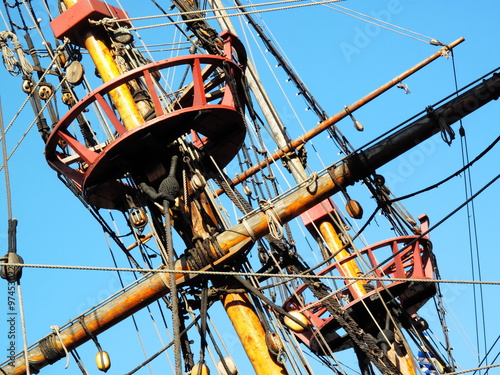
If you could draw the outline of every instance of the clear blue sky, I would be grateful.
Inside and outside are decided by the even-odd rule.
[[[327,113],[333,114],[435,52],[437,47],[378,28],[324,7],[313,7],[266,13],[262,16],[303,80]],[[13,212],[18,221],[18,252],[29,264],[112,266],[107,244],[100,227],[86,210],[60,182],[44,160],[42,142],[33,128],[10,161]],[[497,2],[389,0],[351,0],[341,5],[439,40],[445,45],[463,36],[467,40],[455,49],[455,63],[459,88],[500,65],[500,24],[498,20],[500,6]],[[50,325],[62,325],[120,288],[116,274],[103,272],[26,269],[22,280],[29,344],[50,332]],[[354,146],[361,145],[453,92],[455,87],[452,60],[442,58],[405,81],[411,91],[409,95],[396,88],[354,114],[366,126],[363,133],[356,132],[349,121],[345,120],[338,124]],[[404,195],[432,184],[461,168],[462,156],[458,137],[449,148],[438,136],[379,170],[396,195]],[[472,280],[466,210],[462,210],[431,234],[442,277],[447,280]],[[472,287],[466,284],[446,284],[442,286],[449,313],[447,317],[456,359],[463,369],[474,367],[477,363],[474,350],[467,346],[476,344]],[[476,222],[483,280],[498,281],[497,216],[500,208],[497,182],[475,201]],[[406,202],[405,206],[415,217],[425,212],[435,224],[465,200],[463,175],[437,189]],[[137,355],[137,364],[142,355],[130,320],[100,336],[101,346],[111,354],[113,363],[111,373],[118,374],[128,371],[133,367],[126,359]],[[499,135],[499,103],[493,102],[464,120],[471,160]],[[5,125],[9,124],[25,97],[19,77],[11,77],[0,68],[0,92]],[[488,347],[500,333],[498,321],[498,286],[483,286]],[[500,150],[495,149],[472,168],[472,185],[475,192],[499,173]],[[8,151],[12,150],[32,119],[31,109],[27,107],[7,135]],[[276,99],[277,107],[293,139],[302,133],[290,110],[281,99]],[[324,134],[313,141],[327,165],[339,158]],[[368,242],[378,242],[387,236],[386,225],[381,217],[366,231]],[[304,110],[305,104],[298,98],[291,102],[308,130],[318,121]],[[92,373],[95,348],[89,342],[79,352]],[[7,210],[4,198],[0,203],[4,225],[0,226],[0,235],[6,253],[7,246]],[[136,1],[122,0],[131,16],[148,14],[149,6],[138,7]],[[236,338],[227,323],[223,323],[222,334],[232,347]],[[55,374],[67,374],[62,361],[44,370]],[[353,189],[353,198],[362,202],[370,199],[364,189]],[[147,44],[158,43],[154,30],[142,33]],[[310,165],[314,170],[322,168],[309,145]],[[0,343],[4,342],[6,327],[4,322],[0,326]],[[147,354],[152,354],[160,345],[149,345],[146,337]],[[7,301],[6,288],[0,287],[0,299]],[[266,82],[272,76],[263,70],[261,79]],[[438,322],[431,319],[431,327],[438,332]],[[239,371],[246,375],[246,364],[243,360]],[[4,359],[4,345],[0,345],[0,362]],[[270,87],[270,93],[277,96],[279,89]],[[286,77],[275,69],[282,83]],[[2,182],[0,194],[5,197],[5,188]],[[35,11],[42,11],[41,4],[36,4]],[[125,284],[132,282],[131,277],[126,275]],[[364,210],[370,214],[370,202]],[[156,59],[168,57],[157,53]],[[71,372],[78,372],[73,362]],[[236,169],[228,168],[232,177]],[[262,60],[257,51],[254,58]],[[23,347],[19,338],[18,351]]]

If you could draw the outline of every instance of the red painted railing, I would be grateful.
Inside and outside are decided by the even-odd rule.
[[[196,146],[215,150],[213,157],[218,162],[217,151],[226,153],[218,158],[222,164],[227,163],[236,153],[245,136],[245,127],[243,121],[242,108],[237,108],[235,103],[240,103],[241,87],[241,78],[246,58],[240,42],[230,34],[225,34],[224,39],[224,50],[227,57],[212,55],[191,55],[173,58],[151,63],[132,70],[104,84],[84,97],[72,107],[54,128],[46,144],[45,153],[49,165],[72,181],[78,190],[83,191],[91,181],[93,189],[101,183],[107,173],[106,168],[116,169],[108,159],[120,157],[128,157],[127,150],[137,146],[145,134],[153,134],[163,148],[178,137],[192,132]],[[108,93],[117,87],[139,81],[147,93],[147,99],[155,113],[151,119],[128,131],[124,126],[117,111],[107,100]],[[98,107],[99,111],[104,114],[111,129],[112,137],[103,135],[101,139],[96,139],[97,146],[89,147],[82,135],[71,129],[78,128],[77,122],[92,107]],[[180,72],[183,65],[191,72],[191,79],[174,101],[167,103],[165,99],[165,90],[159,86],[160,74],[166,76],[176,68]],[[240,56],[240,62],[232,61],[235,48]],[[229,146],[217,148],[217,142],[223,140]],[[151,152],[151,149],[144,148],[143,153]],[[204,117],[199,121],[195,120]]]
[[[356,299],[350,298],[356,292],[351,285],[353,281],[347,279],[343,281],[346,288],[334,296],[346,310],[349,309],[355,316],[357,309],[381,308],[380,301],[381,297],[385,302],[396,299],[408,313],[412,314],[426,302],[435,292],[435,285],[430,282],[414,282],[414,280],[434,280],[434,275],[432,261],[431,246],[428,235],[424,234],[428,231],[428,218],[424,214],[420,219],[423,236],[403,236],[390,239],[380,242],[362,249],[321,270],[317,275],[345,276],[342,270],[343,264],[354,259],[364,263],[370,270],[365,284],[367,293]],[[314,337],[327,325],[331,329],[340,328],[335,325],[323,304],[315,302],[305,302],[312,295],[305,284],[295,290],[293,295],[285,302],[284,307],[286,311],[301,310],[311,324],[311,329],[295,333],[303,342],[309,345]],[[370,276],[383,279],[370,282]],[[377,259],[376,254],[383,255],[383,259]],[[387,258],[387,262],[379,263]],[[361,255],[363,260],[358,259]]]

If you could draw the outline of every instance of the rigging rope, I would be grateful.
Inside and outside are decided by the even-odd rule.
[[[26,371],[26,375],[30,375],[31,371],[29,363],[28,348],[25,320],[24,311],[24,306],[23,302],[21,284],[20,280],[19,279],[17,282],[17,289],[19,301],[19,306],[20,318],[22,330],[22,335],[24,350],[24,356],[26,367],[25,365]]]
[[[71,353],[76,362],[78,366],[78,367],[83,375],[89,375],[76,349],[72,349]]]
[[[6,140],[5,136],[6,132],[4,127],[3,114],[1,99],[0,100],[0,131],[2,146],[3,162],[1,167],[0,165],[0,170],[4,167],[6,189],[7,211],[8,216],[8,220],[11,221],[13,217],[12,212],[12,201],[10,183],[10,178],[8,164],[7,148],[6,144]]]
[[[158,8],[165,14],[159,15],[139,17],[134,17],[123,19],[107,20],[103,20],[103,22],[117,22],[128,21],[147,20],[167,17],[168,18],[175,16],[184,16],[194,14],[199,14],[201,10],[195,10],[176,13],[168,14],[161,8]],[[247,6],[241,5],[226,7],[219,7],[216,9],[204,9],[203,12],[211,12],[215,13],[222,12],[230,10],[238,10],[243,9]],[[255,7],[275,5],[284,4],[294,3],[303,1],[305,0],[280,0],[278,1],[268,2],[266,3],[254,4],[251,6]],[[344,1],[346,0],[333,0],[329,2],[337,2]],[[197,21],[197,19],[190,19],[189,22]],[[158,6],[155,0],[151,0],[154,4]],[[318,5],[316,4],[304,4],[307,5]],[[211,19],[209,18],[204,18],[200,20]]]
[[[10,180],[6,147],[6,142],[1,101],[0,99],[0,133],[2,137],[2,143],[3,165],[5,171],[6,195],[8,211],[9,235],[9,255],[5,258],[7,262],[11,259],[12,253],[17,256],[18,262],[22,262],[22,258],[16,255],[16,234],[15,227],[18,222],[13,219],[12,210],[12,202]],[[28,357],[28,347],[25,322],[24,309],[22,294],[21,283],[20,281],[21,273],[20,273],[15,277],[17,284],[17,290],[19,302],[20,321],[21,321],[23,343],[24,349],[24,355],[26,366],[26,374],[30,375],[30,371]],[[10,281],[8,285],[13,283],[14,279],[11,280],[9,275],[3,271],[7,269],[7,265],[5,264],[2,269],[2,273],[7,275],[6,279]]]
[[[481,366],[486,359],[487,357],[493,349],[494,347],[500,339],[500,335],[499,335],[494,342],[490,347],[490,348],[483,358],[481,362],[480,362],[478,366]],[[497,355],[493,361],[494,362],[497,358],[499,354],[497,354]],[[477,371],[478,370],[476,370],[473,375],[475,375]]]
[[[262,13],[282,10],[286,10],[330,3],[334,2],[345,1],[343,0],[324,0],[316,3],[302,4],[261,10],[242,12],[235,14],[220,16],[211,16],[200,18],[195,18],[187,20],[183,20],[170,22],[161,24],[144,26],[140,27],[133,27],[129,29],[134,30],[140,30],[158,27],[162,27],[181,24],[189,23],[199,21],[205,21],[213,19],[224,18],[236,16],[242,16],[248,14]],[[266,4],[262,5],[270,5],[284,3],[292,3],[303,0],[288,0],[286,1],[282,1]],[[160,16],[154,17],[146,17],[126,19],[114,20],[113,22],[121,21],[128,20],[126,21],[141,19],[147,19],[159,17]],[[182,15],[194,13],[199,13],[199,11],[194,11],[190,12],[186,12],[178,13],[178,15]]]
[[[446,374],[449,375],[454,375],[465,374],[474,371],[476,372],[480,370],[488,369],[488,370],[492,368],[500,367],[500,362],[499,364],[495,364],[484,366],[466,370],[448,373]]]
[[[156,353],[153,355],[136,367],[131,371],[123,375],[131,375],[138,371],[146,365],[156,358],[175,344],[175,340],[173,340],[168,344],[166,345]],[[180,333],[181,336],[187,333],[197,322],[200,317],[198,315],[187,327],[183,329]]]
[[[500,135],[484,150],[475,158],[471,161],[470,161],[460,169],[451,175],[440,181],[432,185],[413,193],[397,198],[391,199],[391,202],[395,202],[413,197],[422,193],[433,189],[448,181],[453,178],[458,176],[472,166],[476,162],[482,158],[487,153],[500,141]]]
[[[480,256],[479,249],[478,236],[474,201],[472,201],[466,206],[467,214],[467,221],[472,279],[476,280],[476,274],[475,263],[477,266],[477,277],[482,281]],[[479,359],[481,354],[479,322],[479,318],[482,318],[482,324],[483,348],[486,353],[487,343],[486,326],[485,317],[483,288],[479,284],[479,297],[475,286],[473,286],[473,294],[476,335],[476,342]],[[463,127],[463,120],[460,118],[460,127],[459,129],[462,158],[462,164],[469,164],[469,153],[465,129]],[[467,169],[464,174],[464,191],[466,199],[472,192],[472,179],[470,169]],[[452,65],[455,88],[456,91],[458,88],[457,71],[455,61],[455,55],[452,50]],[[484,359],[486,359],[486,365],[488,365],[487,354]],[[497,137],[494,143],[496,143],[500,137]]]
[[[339,5],[335,4],[331,6],[326,5],[324,6],[341,13],[360,20],[399,34],[422,42],[435,45],[440,42],[435,39],[419,33],[413,31],[379,19],[367,15]],[[416,35],[414,36],[398,31],[382,25],[375,22],[369,21],[370,19],[403,31]],[[419,36],[426,38],[427,40],[422,39],[415,36]],[[363,17],[359,17],[353,14],[356,14]],[[355,13],[350,15],[348,12]],[[345,11],[339,10],[344,9]],[[339,8],[341,9],[334,9]]]
[[[242,276],[270,277],[270,273],[248,272],[214,271],[175,270],[161,269],[163,268],[153,269],[143,269],[120,267],[77,266],[67,265],[52,265],[32,264],[10,263],[4,263],[9,266],[15,266],[27,268],[48,269],[73,270],[88,271],[107,271],[114,272],[118,271],[127,272],[136,272],[140,271],[147,272],[146,276],[157,273],[174,274],[198,275],[215,276]],[[281,273],[272,274],[273,277],[279,278],[287,282],[299,278],[320,279],[341,280],[364,281],[387,281],[388,277],[356,276],[340,276],[318,275],[297,275]],[[470,284],[500,286],[500,281],[480,281],[462,280],[440,279],[411,279],[417,282],[451,284]],[[407,278],[390,278],[391,281],[407,281]],[[350,285],[346,285],[335,292],[340,292]],[[107,298],[104,303],[117,294],[116,292],[113,296]],[[129,289],[131,287],[122,289],[119,293]],[[140,279],[134,284],[140,283]]]

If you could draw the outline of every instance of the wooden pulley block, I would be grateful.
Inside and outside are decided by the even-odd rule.
[[[53,94],[53,89],[51,85],[42,83],[38,88],[38,95],[40,99],[44,100],[48,100]]]
[[[346,210],[350,217],[354,218],[355,219],[361,219],[363,215],[363,210],[361,205],[357,201],[350,199],[349,199],[346,204]]]
[[[66,72],[66,78],[68,82],[69,83],[75,86],[80,84],[82,82],[84,74],[84,68],[82,64],[78,61],[74,60],[76,61],[71,62],[69,66],[67,67]]]
[[[293,331],[296,332],[302,332],[305,330],[304,326],[308,326],[309,322],[305,315],[300,312],[296,310],[292,311],[287,312],[301,323],[302,323],[302,325],[298,324],[298,323],[287,316],[284,317],[284,324]]]
[[[238,372],[237,368],[232,358],[227,356],[220,359],[217,364],[217,372],[223,375],[236,375]]]

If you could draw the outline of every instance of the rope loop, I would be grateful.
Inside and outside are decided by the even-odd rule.
[[[0,46],[2,54],[4,64],[6,68],[10,73],[14,75],[18,75],[22,71],[24,75],[31,75],[33,72],[33,68],[25,56],[22,46],[17,37],[13,32],[7,31],[2,31],[0,34]],[[8,39],[11,39],[14,50],[17,54],[18,60],[16,60],[13,50],[9,48],[7,43]]]
[[[316,185],[318,177],[318,173],[316,172],[312,172],[314,173],[311,173],[310,179],[307,183],[306,188],[307,190],[311,195],[314,194],[317,189],[317,186],[312,187],[314,186],[312,185]]]
[[[444,142],[449,146],[451,146],[452,142],[455,138],[455,132],[446,122],[445,120],[441,115],[438,120],[441,132],[441,136]]]
[[[270,200],[260,200],[259,204],[261,208],[265,213],[270,235],[275,239],[280,240],[283,238],[284,234],[283,226],[277,214],[274,209],[273,204]]]
[[[438,126],[441,132],[441,137],[445,143],[450,147],[452,142],[455,138],[455,133],[453,129],[449,125],[446,121],[444,117],[435,113],[435,111],[431,105],[426,108],[427,115],[431,121],[432,121]]]
[[[2,54],[2,58],[4,63],[4,65],[9,72],[14,75],[18,75],[20,73],[19,64],[15,58],[13,51],[9,47],[7,41],[16,37],[12,32],[6,31],[2,31],[0,34],[0,46]]]
[[[24,74],[30,76],[33,72],[33,68],[32,66],[27,59],[21,44],[17,39],[17,37],[16,37],[12,39],[12,43],[17,54],[18,58],[19,64]]]

